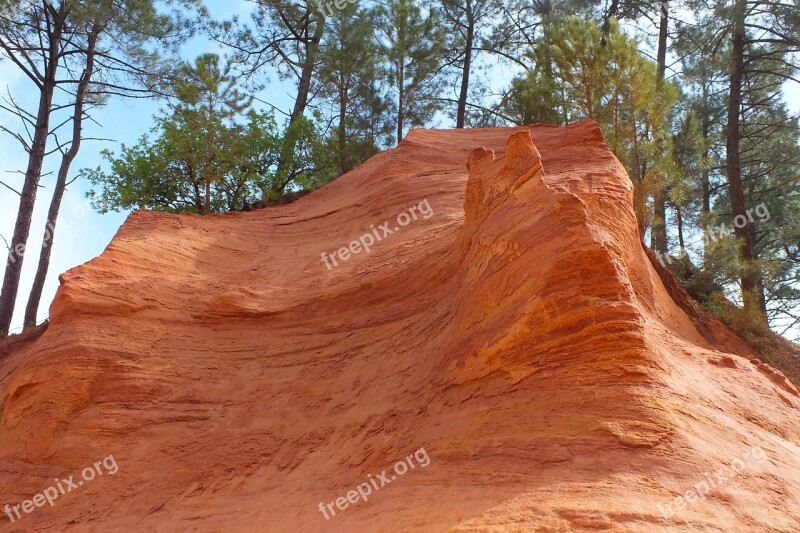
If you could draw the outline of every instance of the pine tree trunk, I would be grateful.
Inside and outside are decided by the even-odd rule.
[[[471,0],[467,0],[467,5],[466,9],[468,21],[466,44],[465,45],[465,56],[462,73],[462,80],[458,104],[456,128],[460,129],[465,127],[466,106],[469,90],[470,76],[474,38],[475,23],[473,10]]]
[[[99,29],[95,28],[91,33],[87,42],[86,67],[77,89],[74,107],[72,140],[70,147],[64,155],[58,172],[56,185],[48,212],[48,216],[35,278],[26,308],[24,319],[24,329],[35,326],[44,285],[48,271],[58,216],[64,193],[69,170],[80,149],[82,137],[82,123],[86,94],[94,72],[94,64],[96,45],[99,34]]]
[[[653,200],[654,206],[653,219],[651,229],[651,248],[655,251],[663,253],[667,251],[666,209],[666,199],[665,186],[662,184],[658,184],[656,189],[653,193]]]
[[[666,55],[668,40],[668,28],[669,6],[669,0],[663,0],[660,9],[660,18],[659,37],[657,55],[657,76],[659,82],[663,82],[665,78],[666,66]]]
[[[703,106],[702,121],[703,153],[702,169],[702,211],[703,215],[709,215],[711,211],[711,195],[709,178],[710,174],[708,164],[710,157],[709,141],[710,137],[710,123],[708,109],[708,90],[707,85],[704,80],[703,86],[702,97]]]
[[[702,90],[702,127],[703,151],[701,181],[702,195],[703,245],[703,259],[704,269],[708,269],[708,254],[707,245],[710,241],[708,222],[708,217],[711,212],[711,201],[710,172],[709,168],[710,152],[709,142],[710,136],[710,123],[708,109],[708,88],[707,81],[704,79]]]
[[[347,107],[347,91],[342,88],[339,100],[339,112],[338,137],[338,146],[340,171],[342,175],[350,171],[346,153],[346,129]]]
[[[63,158],[59,169],[57,181],[49,209],[37,270],[26,308],[23,325],[25,329],[36,326],[38,311],[50,262],[52,247],[54,242],[57,220],[65,189],[68,170],[75,155],[70,156],[69,152]]]
[[[401,57],[398,72],[398,104],[397,127],[397,143],[399,144],[403,137],[404,123],[404,96],[405,98],[404,89],[404,57]]]
[[[307,49],[306,58],[298,85],[298,89],[297,96],[293,110],[290,116],[290,122],[292,123],[302,116],[308,104],[308,99],[311,87],[311,83],[315,66],[316,58],[316,47],[314,43],[309,43]]]
[[[634,207],[641,240],[643,240],[648,227],[648,219],[646,211],[646,189],[641,171],[642,167],[639,151],[638,136],[636,120],[635,115],[632,118],[632,126],[634,146],[634,155],[636,174],[634,177]]]
[[[740,118],[742,97],[742,86],[744,70],[745,28],[745,18],[746,0],[736,0],[734,14],[731,56],[731,71],[729,93],[729,100],[726,141],[727,163],[727,175],[730,191],[732,215],[735,221],[738,216],[746,217],[746,205],[742,182],[740,154],[741,124]],[[745,309],[755,311],[760,309],[758,294],[759,276],[754,267],[754,247],[750,227],[746,224],[741,228],[734,224],[734,230],[739,243],[740,257],[743,263],[741,275],[741,285],[743,301]]]
[[[49,132],[51,109],[55,84],[63,25],[61,21],[55,21],[52,31],[47,52],[48,62],[41,81],[39,103],[33,137],[13,235],[10,246],[0,298],[0,337],[8,336],[15,307],[25,252],[32,222],[32,217],[44,159]]]
[[[306,51],[300,78],[298,82],[297,96],[294,107],[289,119],[288,130],[302,117],[308,104],[312,81],[324,28],[324,23],[317,23],[315,33],[309,37],[305,47]],[[288,171],[288,167],[293,158],[296,140],[291,132],[284,140],[276,170],[276,175],[282,178]]]
[[[655,252],[666,253],[668,245],[666,219],[667,205],[667,195],[666,184],[661,183],[658,187],[658,190],[654,191],[653,197],[654,205],[654,217],[651,229],[651,247]],[[657,74],[658,84],[661,85],[665,79],[667,42],[668,34],[668,23],[669,5],[668,0],[664,0],[661,5],[661,11],[660,26],[657,56]]]
[[[586,106],[587,111],[589,119],[594,119],[591,89],[590,83],[588,79],[584,79],[584,94]]]

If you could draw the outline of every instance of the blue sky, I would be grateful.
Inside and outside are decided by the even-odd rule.
[[[129,213],[113,213],[102,215],[84,207],[88,205],[84,197],[89,185],[79,180],[72,184],[66,192],[60,214],[49,273],[40,307],[39,320],[44,320],[48,315],[48,309],[58,287],[58,275],[99,255],[109,243]],[[119,143],[133,144],[152,127],[152,116],[158,113],[164,103],[145,100],[115,100],[93,114],[99,125],[88,123],[85,136],[115,139],[117,143],[99,142],[85,142],[72,167],[72,177],[82,168],[99,166],[103,163],[100,152],[104,148],[116,149]],[[37,249],[43,232],[54,179],[53,175],[43,176],[31,232],[31,250],[26,254],[13,328],[18,332],[38,259]],[[17,189],[21,187],[22,177],[14,172],[25,168],[26,158],[19,145],[4,134],[0,134],[0,179]],[[35,108],[35,94],[30,89],[30,82],[16,71],[8,61],[0,61],[0,88],[6,88],[29,109]],[[18,206],[18,197],[12,192],[0,186],[0,234],[10,241]],[[281,109],[290,110],[292,86],[272,75],[269,86],[259,97]],[[214,18],[227,18],[236,13],[246,13],[252,4],[245,0],[207,0],[206,4]],[[185,58],[191,59],[204,52],[224,53],[217,45],[203,38],[196,38],[185,45],[182,52]],[[793,109],[800,110],[800,86],[787,87],[787,99]],[[6,114],[0,114],[0,124],[15,128],[19,126]],[[53,157],[45,164],[45,172],[52,172],[57,161]],[[507,82],[507,73],[503,73],[502,84]]]

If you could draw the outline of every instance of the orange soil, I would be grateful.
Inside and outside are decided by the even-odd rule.
[[[289,206],[206,218],[137,211],[100,257],[63,275],[47,331],[0,359],[0,504],[17,504],[112,453],[119,468],[12,522],[0,514],[3,531],[220,531],[269,532],[453,531],[800,532],[800,396],[778,371],[749,361],[749,348],[716,321],[701,323],[674,287],[666,288],[641,244],[632,207],[632,185],[593,121],[562,128],[549,127],[412,131],[397,149],[379,154],[351,173]],[[413,470],[327,520],[318,509],[423,447],[431,464]],[[320,259],[375,228],[426,199],[434,214],[416,220],[329,270]],[[668,504],[723,468],[730,478],[682,509]],[[739,458],[747,464],[734,477],[729,466]],[[766,454],[763,462],[751,460],[754,445]]]

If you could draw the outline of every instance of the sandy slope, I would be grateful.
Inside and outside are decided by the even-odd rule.
[[[749,362],[747,348],[719,324],[698,331],[696,319],[675,302],[640,245],[632,207],[632,185],[593,122],[566,127],[411,132],[398,149],[382,153],[330,185],[290,205],[274,209],[204,218],[139,212],[131,216],[102,256],[63,275],[45,335],[0,360],[2,411],[0,431],[0,504],[17,504],[112,453],[120,470],[97,478],[13,522],[0,515],[0,529],[10,531],[525,531],[716,531],[723,532],[800,531],[800,398],[795,388],[767,367]],[[415,468],[326,520],[319,509],[423,447],[431,463]],[[328,269],[320,258],[374,230],[383,240]],[[680,509],[672,499],[706,482],[709,493]],[[397,216],[413,206],[417,217],[398,230]]]

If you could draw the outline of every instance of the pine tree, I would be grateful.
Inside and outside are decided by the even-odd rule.
[[[378,23],[378,41],[384,60],[388,66],[387,83],[395,96],[396,132],[398,144],[403,137],[408,127],[423,126],[429,123],[441,106],[437,98],[440,90],[436,77],[440,70],[445,47],[445,38],[436,11],[424,12],[416,0],[390,0],[377,9],[376,16]]]
[[[252,104],[252,97],[245,96],[239,89],[230,64],[220,66],[220,57],[214,54],[204,54],[197,58],[193,64],[184,64],[180,71],[182,78],[176,85],[176,92],[178,103],[174,108],[172,120],[163,122],[166,134],[172,136],[181,143],[189,141],[183,148],[187,151],[195,151],[202,146],[200,156],[202,163],[198,161],[193,167],[202,168],[201,183],[204,194],[200,212],[208,215],[211,211],[211,192],[213,184],[221,179],[221,167],[228,154],[225,150],[223,137],[228,123]],[[188,139],[181,136],[181,132],[191,133]],[[180,144],[176,147],[181,150]]]
[[[507,95],[506,112],[529,113],[523,120],[559,117],[562,124],[589,118],[598,121],[605,133],[610,147],[627,169],[635,185],[635,206],[640,232],[644,236],[652,216],[647,204],[647,198],[666,181],[674,179],[676,173],[671,155],[671,144],[669,111],[677,95],[676,90],[671,84],[659,82],[655,65],[639,53],[635,42],[620,31],[616,23],[612,23],[603,47],[601,29],[595,22],[576,16],[557,17],[544,26],[544,37],[539,40],[529,56],[535,63],[530,74],[513,81],[511,92]]]
[[[484,42],[491,27],[492,20],[497,16],[498,8],[496,0],[440,0],[440,6],[441,20],[446,33],[450,37],[447,46],[447,63],[455,68],[458,87],[456,105],[456,128],[464,128],[466,122],[467,106],[477,52],[493,48]]]
[[[294,139],[296,168],[301,169],[289,180],[277,170],[281,150],[285,142],[272,115],[251,110],[252,98],[239,92],[230,64],[223,64],[217,55],[206,54],[180,68],[183,77],[176,85],[177,100],[168,115],[156,118],[157,126],[134,147],[123,146],[119,156],[105,150],[104,155],[110,165],[110,173],[100,169],[84,170],[83,175],[96,187],[90,193],[91,197],[102,200],[105,209],[113,210],[139,208],[203,214],[241,209],[257,201],[257,193],[271,201],[279,199],[292,183],[303,189],[313,186],[313,180],[307,176],[307,170],[313,168],[314,137],[305,119],[295,123],[303,126],[302,135]]]
[[[379,77],[380,52],[374,39],[374,23],[368,10],[349,4],[343,9],[332,13],[327,20],[328,27],[321,48],[317,93],[332,115],[333,133],[329,143],[331,148],[332,162],[340,175],[350,171],[370,156],[376,153],[387,134],[385,116],[386,106],[373,81]],[[383,119],[384,127],[379,125]]]
[[[752,84],[760,76],[791,79],[799,64],[791,62],[791,56],[800,53],[800,12],[789,4],[756,0],[734,0],[733,5],[724,6],[729,14],[728,32],[732,39],[728,102],[726,150],[726,172],[729,188],[731,210],[733,217],[747,217],[746,178],[743,172],[746,158],[743,149],[744,124],[748,113],[756,102],[744,99],[748,84]],[[766,306],[763,294],[763,280],[757,264],[756,245],[751,228],[736,226],[736,235],[739,241],[742,264],[741,283],[742,296],[745,309],[754,313],[759,309],[766,320]],[[772,95],[778,92],[773,83]]]
[[[231,20],[212,24],[212,36],[235,51],[234,59],[245,67],[243,74],[247,76],[257,75],[267,65],[272,65],[283,79],[292,79],[296,86],[294,103],[288,119],[287,132],[283,137],[285,144],[281,151],[278,173],[284,180],[291,181],[304,170],[295,164],[301,164],[294,155],[304,147],[294,145],[295,141],[308,138],[308,118],[304,115],[313,98],[312,87],[318,71],[320,48],[326,26],[325,19],[329,14],[322,3],[315,0],[254,0],[255,8],[251,14],[249,24],[236,17]]]

